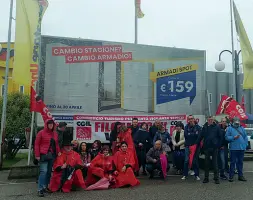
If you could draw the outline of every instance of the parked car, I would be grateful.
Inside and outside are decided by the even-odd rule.
[[[252,152],[253,152],[253,128],[245,128],[246,132],[248,136],[248,144],[247,151]]]

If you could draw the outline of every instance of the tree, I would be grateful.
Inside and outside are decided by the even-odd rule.
[[[29,95],[25,95],[21,93],[17,92],[16,93],[12,93],[8,94],[7,104],[6,121],[6,137],[10,137],[14,135],[19,135],[24,137],[25,127],[30,127],[31,121],[30,103],[30,99]],[[1,96],[0,101],[0,117],[2,117],[2,111],[3,99]]]

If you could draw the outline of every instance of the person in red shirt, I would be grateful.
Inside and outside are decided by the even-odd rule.
[[[113,158],[109,153],[109,146],[105,145],[102,149],[100,153],[92,160],[88,169],[87,179],[86,181],[86,185],[89,186],[94,184],[98,181],[103,178],[108,178],[110,182],[111,181],[113,180]]]
[[[73,187],[77,187],[85,189],[86,188],[81,169],[85,166],[84,165],[79,154],[73,150],[73,146],[70,141],[63,141],[63,146],[62,153],[61,155],[57,157],[56,161],[54,163],[53,170],[53,174],[50,183],[50,187],[49,187],[52,192],[55,192],[61,190],[61,191],[66,193],[70,192]]]
[[[45,192],[49,192],[48,187],[50,181],[53,164],[56,157],[56,156],[61,154],[59,145],[58,140],[58,134],[54,131],[55,129],[55,125],[53,120],[46,120],[44,129],[39,132],[36,137],[35,144],[35,156],[39,163],[40,170],[38,182],[38,196],[43,197]]]
[[[133,167],[134,166],[136,165],[134,157],[132,150],[129,151],[128,146],[129,145],[125,142],[121,142],[121,146],[120,151],[117,152],[114,156],[114,162],[116,169],[117,170],[113,173],[116,177],[116,183],[115,187],[118,188],[126,186],[136,186],[140,184],[139,180],[135,178]]]

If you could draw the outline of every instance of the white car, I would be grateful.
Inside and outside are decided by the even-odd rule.
[[[247,151],[253,152],[253,128],[245,128],[246,132],[248,136],[248,142],[249,140],[248,145]]]

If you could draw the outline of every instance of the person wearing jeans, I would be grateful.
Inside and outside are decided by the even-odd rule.
[[[214,172],[214,178],[215,184],[219,184],[218,168],[217,161],[218,155],[218,151],[221,145],[223,140],[220,128],[214,121],[214,118],[210,115],[207,120],[207,122],[203,127],[201,133],[195,143],[199,145],[203,138],[203,148],[205,156],[205,177],[203,181],[203,183],[208,183],[209,181],[209,172],[210,160],[210,156],[212,156],[212,161]]]
[[[231,126],[228,127],[226,133],[226,139],[229,143],[230,153],[230,164],[229,181],[233,183],[235,171],[235,165],[236,165],[238,172],[238,180],[241,181],[246,181],[246,180],[243,175],[243,167],[244,153],[247,147],[248,143],[248,139],[247,134],[245,130],[240,124],[240,119],[236,117],[235,117]]]
[[[225,139],[225,136],[227,127],[227,123],[225,118],[224,117],[221,121],[220,127],[222,136],[222,140],[221,147],[219,150],[218,155],[219,166],[220,172],[220,178],[224,180],[227,180],[227,178],[225,174],[225,169],[228,169],[228,143]]]
[[[184,131],[185,143],[185,157],[183,175],[182,180],[186,180],[188,176],[189,171],[188,167],[189,163],[189,153],[190,155],[189,147],[193,145],[195,145],[195,143],[198,137],[201,132],[201,127],[197,124],[193,115],[189,115],[188,118],[188,123],[185,127]],[[195,179],[198,180],[200,180],[199,175],[199,168],[198,164],[199,154],[199,149],[198,147],[195,153],[192,165],[195,175]]]
[[[35,154],[36,158],[39,162],[39,169],[38,190],[38,196],[40,197],[44,197],[44,193],[47,192],[51,192],[48,188],[50,181],[52,170],[54,160],[56,156],[61,154],[59,145],[58,140],[58,134],[54,131],[54,127],[55,125],[53,120],[46,120],[44,129],[39,132],[36,137],[35,144]]]

